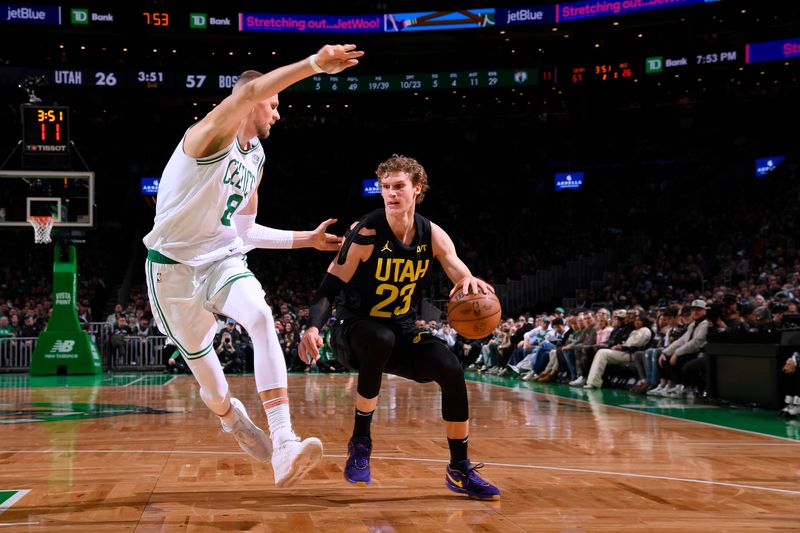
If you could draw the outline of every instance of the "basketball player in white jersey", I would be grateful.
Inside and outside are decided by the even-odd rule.
[[[337,250],[342,239],[325,231],[335,220],[329,218],[312,231],[275,230],[256,223],[259,187],[265,155],[259,139],[267,139],[272,125],[279,119],[277,94],[290,85],[316,73],[335,74],[356,64],[363,53],[351,45],[326,45],[310,57],[263,74],[249,70],[240,77],[230,95],[184,134],[162,174],[157,200],[154,228],[143,240],[148,249],[146,268],[148,292],[157,325],[177,346],[200,385],[200,396],[211,411],[220,417],[223,431],[233,434],[242,449],[260,462],[272,462],[276,486],[291,486],[322,460],[322,443],[316,438],[299,439],[292,429],[287,392],[287,372],[271,314],[260,284],[247,267],[245,253],[255,248],[291,248],[312,247],[322,250]],[[216,331],[215,313],[230,317],[244,326],[253,340],[255,377],[258,393],[265,409],[271,438],[252,422],[240,400],[230,397],[228,385],[212,344]]]

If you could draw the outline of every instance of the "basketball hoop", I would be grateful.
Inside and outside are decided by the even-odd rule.
[[[35,243],[51,243],[51,232],[54,222],[54,216],[28,216],[28,222],[33,226],[35,234]]]

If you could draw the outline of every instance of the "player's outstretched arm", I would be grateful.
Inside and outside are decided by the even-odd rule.
[[[263,75],[235,90],[193,127],[188,131],[184,144],[184,152],[193,157],[203,157],[217,152],[232,143],[241,122],[257,103],[267,99],[300,80],[318,73],[334,74],[358,64],[358,58],[365,54],[357,49],[353,43],[343,45],[325,45],[316,53],[305,59],[275,69]]]
[[[482,280],[472,275],[469,269],[458,256],[453,241],[443,229],[434,223],[431,223],[432,235],[432,244],[434,257],[439,261],[448,277],[454,285],[450,292],[450,297],[460,287],[464,294],[482,292],[486,294],[495,292],[493,287]]]
[[[325,251],[335,251],[339,249],[342,241],[341,237],[327,232],[327,227],[335,223],[337,219],[328,219],[324,221],[313,231],[297,231],[276,229],[255,223],[258,204],[258,194],[256,190],[246,207],[240,212],[233,216],[237,233],[244,243],[255,248],[272,249],[304,248],[311,247]]]
[[[342,241],[342,237],[327,232],[327,227],[336,222],[336,219],[328,219],[324,221],[313,231],[297,231],[276,229],[255,223],[256,213],[248,214],[242,213],[234,216],[237,233],[246,245],[256,248],[269,249],[314,248],[325,251],[335,251],[339,249]]]
[[[336,222],[336,219],[327,219],[320,224],[314,231],[293,231],[293,237],[292,248],[313,248],[324,251],[335,251],[340,248],[342,241],[342,237],[327,232],[328,227]]]

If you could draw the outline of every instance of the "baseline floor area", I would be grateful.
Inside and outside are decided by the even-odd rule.
[[[696,405],[681,400],[644,398],[616,390],[589,391],[468,374],[472,416],[471,454],[473,461],[486,463],[481,473],[503,489],[500,502],[474,502],[445,489],[444,469],[449,455],[440,416],[440,395],[435,384],[421,385],[386,376],[374,423],[373,485],[352,487],[341,477],[352,420],[355,374],[290,375],[290,394],[295,428],[300,435],[318,435],[326,445],[324,462],[293,490],[275,489],[271,468],[248,458],[205,409],[192,376],[125,373],[88,377],[32,378],[26,375],[0,375],[0,531],[432,531],[687,531],[796,531],[800,484],[800,424],[780,420],[774,412]],[[231,376],[232,393],[243,400],[253,418],[264,426],[252,376]]]

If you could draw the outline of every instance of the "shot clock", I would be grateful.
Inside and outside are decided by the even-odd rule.
[[[22,104],[21,109],[23,128],[23,155],[65,155],[69,153],[69,107],[63,106],[47,106],[32,104]]]

